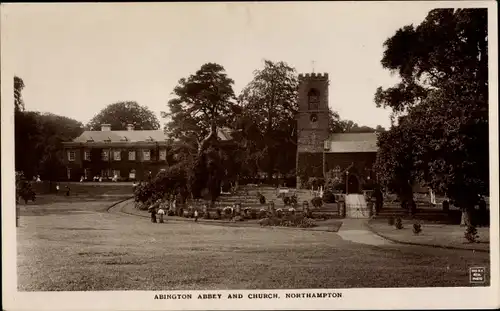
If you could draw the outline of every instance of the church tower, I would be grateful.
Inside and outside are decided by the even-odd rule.
[[[329,79],[327,73],[321,74],[310,73],[312,74],[299,74],[299,81],[298,100],[299,110],[297,116],[297,152],[296,163],[297,187],[300,187],[301,181],[306,181],[312,177],[323,178],[323,162],[324,142],[329,138],[329,120],[328,93]]]

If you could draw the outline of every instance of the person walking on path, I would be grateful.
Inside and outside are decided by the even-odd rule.
[[[198,211],[199,210],[195,209],[194,214],[195,222],[199,221],[198,220]]]

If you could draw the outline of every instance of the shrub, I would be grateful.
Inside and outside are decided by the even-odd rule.
[[[167,215],[168,216],[175,216],[175,212],[172,210],[168,210]]]
[[[422,230],[421,224],[417,223],[414,223],[413,226],[413,233],[416,235],[420,234]]]
[[[323,201],[326,203],[335,203],[336,201],[335,195],[334,194],[332,190],[326,190],[323,195]]]
[[[250,217],[252,219],[257,219],[257,213],[254,209],[250,209],[250,213],[249,211]]]
[[[479,238],[476,227],[471,225],[470,224],[467,228],[464,237],[470,242],[468,243],[473,243],[477,242],[478,237]]]
[[[392,216],[391,215],[388,219],[388,225],[390,226],[394,226],[395,222],[395,218]]]
[[[304,217],[298,224],[297,226],[301,228],[309,228],[318,226],[314,223],[314,221],[313,220]]]
[[[271,220],[268,218],[263,218],[260,220],[259,221],[260,226],[267,226],[271,225]]]
[[[284,196],[283,195],[283,199],[282,197],[284,205],[286,206],[290,205],[291,202],[290,197]]]
[[[207,209],[207,211],[203,213],[203,218],[206,219],[210,219],[210,213]]]
[[[276,210],[276,217],[281,218],[283,217],[283,210],[280,208]]]
[[[442,203],[442,207],[444,212],[449,212],[450,206],[449,202],[446,200],[445,199]]]
[[[294,205],[298,203],[297,199],[297,195],[295,194],[291,196],[290,198],[290,202],[293,206]]]
[[[238,216],[233,217],[233,219],[231,220],[236,221],[244,221],[244,218],[243,217],[238,215]]]
[[[262,203],[262,205],[266,203],[266,199],[265,196],[264,196],[259,192],[257,192],[257,196],[260,203],[261,205]]]
[[[316,197],[312,199],[311,202],[312,205],[317,208],[321,207],[323,203],[322,199],[320,197]]]
[[[399,217],[398,216],[395,220],[395,225],[396,229],[403,229],[402,219]]]
[[[184,216],[184,210],[181,208],[180,207],[177,211],[177,216],[182,217]]]
[[[274,217],[267,217],[260,220],[259,223],[262,226],[270,226],[291,227],[308,228],[317,226],[313,220],[302,216],[295,215],[291,215],[283,219],[281,219]]]
[[[221,219],[222,215],[222,210],[219,208],[217,208],[216,211],[216,219]]]
[[[267,217],[267,211],[263,209],[262,208],[259,212],[259,218],[262,219]]]

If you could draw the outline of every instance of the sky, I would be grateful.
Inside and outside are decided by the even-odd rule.
[[[237,95],[253,77],[253,71],[263,67],[263,60],[285,61],[300,73],[315,72],[330,73],[329,105],[344,119],[352,120],[360,125],[389,127],[390,110],[376,107],[373,99],[377,86],[388,87],[398,82],[398,77],[380,66],[384,41],[406,24],[420,24],[434,4],[381,2],[255,3],[230,3],[197,3],[45,4],[11,4],[2,6],[2,53],[9,55],[8,62],[14,74],[22,78],[26,86],[23,92],[26,109],[63,115],[86,123],[106,105],[121,101],[135,101],[148,107],[158,115],[167,109],[167,104],[179,79],[194,73],[203,63],[214,62],[223,65],[229,77],[235,80],[234,90]]]

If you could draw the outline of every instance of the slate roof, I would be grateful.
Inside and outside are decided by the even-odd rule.
[[[331,153],[355,153],[366,152],[370,153],[378,151],[377,142],[377,133],[339,133],[335,134],[332,134],[329,138],[325,143],[325,151]]]
[[[134,130],[130,131],[124,130],[117,131],[85,131],[78,137],[72,141],[77,143],[96,142],[151,142],[151,141],[155,142],[166,141],[167,137],[163,130]],[[219,139],[224,140],[232,140],[231,134],[229,129],[220,129],[218,135]]]
[[[131,131],[123,130],[118,131],[85,131],[78,137],[73,140],[73,142],[78,142],[83,143],[92,141],[95,142],[104,142],[109,140],[112,142],[121,142],[125,141],[132,142],[160,141],[165,141],[167,137],[163,130],[135,130]]]

